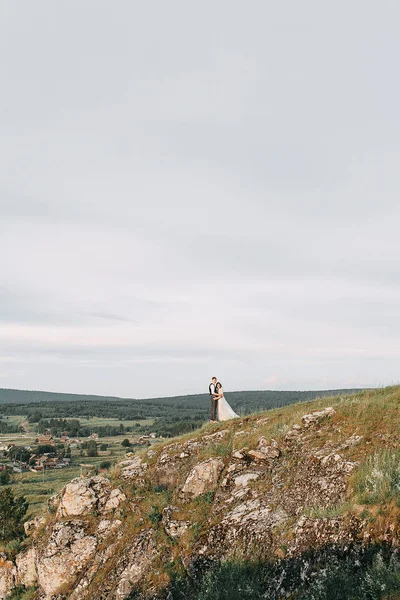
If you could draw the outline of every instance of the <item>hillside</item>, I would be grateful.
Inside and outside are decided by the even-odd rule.
[[[25,526],[29,535],[18,548],[4,546],[6,554],[0,562],[0,599],[13,589],[32,599],[105,599],[232,600],[253,599],[331,600],[400,599],[400,387],[394,387],[313,400],[216,425],[206,425],[198,432],[157,445],[138,454],[128,454],[114,470],[110,479],[99,476],[74,479],[49,505],[49,511]]]

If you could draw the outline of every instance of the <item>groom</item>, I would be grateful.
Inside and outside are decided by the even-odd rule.
[[[209,393],[211,401],[211,414],[210,421],[212,422],[216,422],[217,420],[217,410],[218,398],[218,394],[216,389],[217,379],[216,377],[212,377],[211,383],[209,385]]]

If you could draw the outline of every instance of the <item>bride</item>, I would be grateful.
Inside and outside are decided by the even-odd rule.
[[[219,421],[225,421],[233,418],[237,418],[240,416],[235,413],[229,404],[226,400],[224,396],[224,392],[222,386],[222,385],[219,381],[216,385],[216,392],[218,393],[217,400],[218,398],[217,411],[217,417]]]

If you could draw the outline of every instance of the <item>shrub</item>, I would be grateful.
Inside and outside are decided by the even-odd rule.
[[[6,485],[9,483],[10,479],[10,473],[8,470],[4,470],[0,472],[0,485]]]
[[[87,444],[87,456],[90,457],[97,457],[98,455],[97,445],[95,441],[94,440],[90,440]]]
[[[121,443],[121,446],[124,447],[130,447],[131,445],[129,439],[125,438]]]
[[[0,536],[2,540],[7,541],[20,538],[24,533],[23,521],[29,504],[23,496],[15,496],[11,489],[8,487],[0,490]]]
[[[111,462],[109,461],[102,461],[104,462],[100,463],[99,468],[102,469],[109,469],[111,466]]]
[[[162,514],[159,508],[160,507],[152,506],[151,509],[147,515],[150,521],[153,525],[157,525],[162,519]]]

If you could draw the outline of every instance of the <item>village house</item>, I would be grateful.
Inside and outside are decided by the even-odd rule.
[[[46,455],[44,455],[36,459],[34,467],[34,470],[38,471],[42,471],[45,469],[55,469],[59,459],[56,457],[50,457]]]
[[[75,438],[71,438],[66,441],[66,445],[71,448],[77,448],[81,446],[81,442],[79,439]]]
[[[97,433],[93,433],[87,437],[89,438],[87,439],[91,439],[95,440],[99,439],[99,435]]]
[[[38,443],[41,445],[50,445],[55,446],[55,441],[52,435],[39,435],[37,439],[38,439]]]

